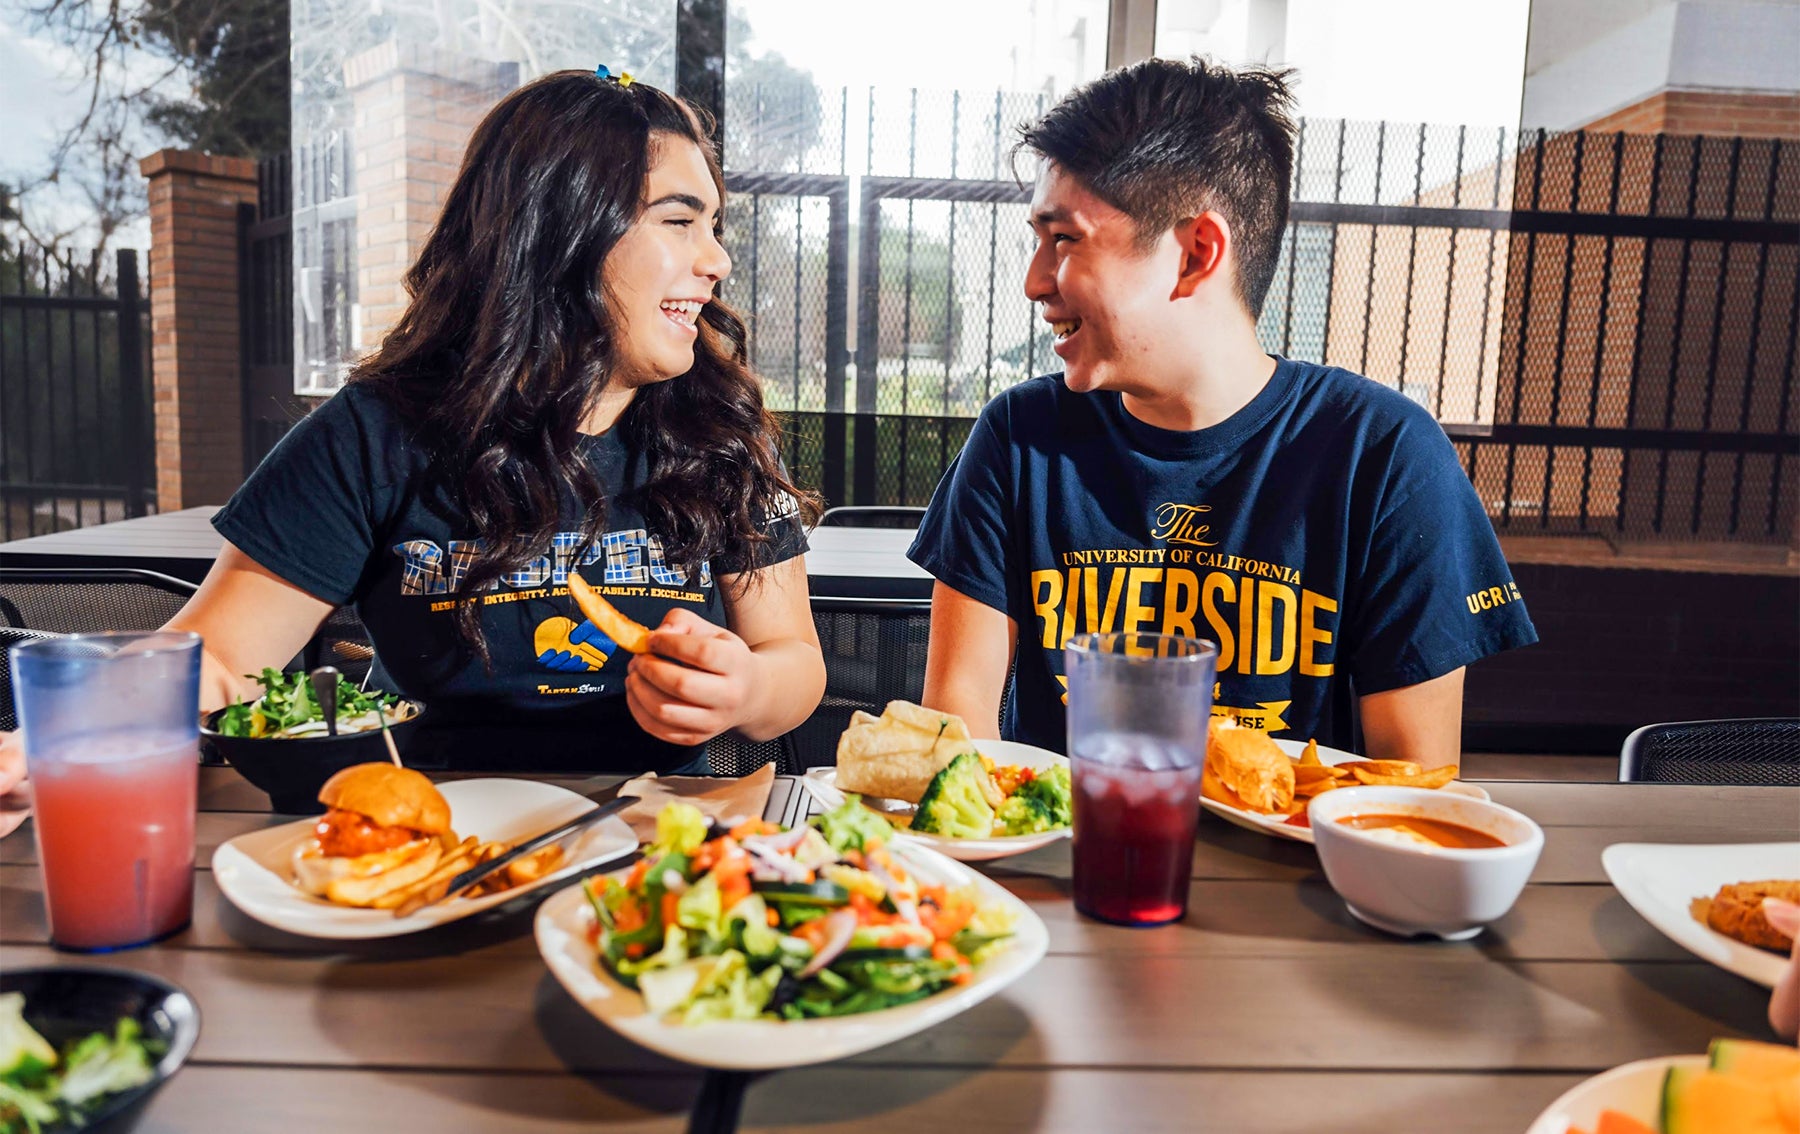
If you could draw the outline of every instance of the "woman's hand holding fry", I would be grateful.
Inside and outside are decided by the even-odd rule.
[[[672,744],[697,745],[741,723],[750,705],[754,704],[760,675],[755,656],[745,642],[729,630],[706,621],[690,610],[675,608],[650,635],[649,652],[633,658],[626,680],[627,705],[644,731]]]

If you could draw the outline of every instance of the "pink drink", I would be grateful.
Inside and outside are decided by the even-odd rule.
[[[75,950],[122,948],[167,936],[189,923],[192,910],[198,751],[194,734],[118,731],[67,737],[51,751],[33,754],[34,823],[54,945]]]
[[[1126,733],[1103,733],[1089,738],[1073,758],[1073,898],[1077,911],[1100,920],[1129,925],[1153,925],[1181,919],[1186,912],[1202,770],[1195,758],[1156,738]]]

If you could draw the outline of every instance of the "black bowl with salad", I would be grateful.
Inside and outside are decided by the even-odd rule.
[[[201,1027],[195,1002],[178,987],[148,975],[113,969],[57,966],[0,972],[0,1134],[58,1134],[79,1129],[84,1134],[122,1134],[137,1123],[153,1094],[178,1070],[193,1049]]]
[[[339,677],[336,700],[337,735],[332,736],[312,683],[304,673],[285,673],[265,668],[259,679],[265,692],[253,702],[238,702],[204,716],[200,729],[202,750],[228,761],[244,778],[269,795],[275,812],[312,815],[325,811],[317,799],[318,791],[334,772],[356,764],[387,761],[391,757],[382,735],[383,726],[403,759],[425,710],[419,703],[381,692],[366,692]]]

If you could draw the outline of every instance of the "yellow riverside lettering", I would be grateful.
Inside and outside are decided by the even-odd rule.
[[[1334,661],[1321,659],[1334,646],[1338,600],[1267,578],[1237,577],[1223,569],[1201,573],[1182,567],[1123,566],[1036,570],[1030,575],[1031,599],[1042,649],[1061,649],[1075,634],[1085,632],[1152,632],[1214,639],[1219,644],[1218,671],[1263,675],[1296,674],[1307,677],[1330,677],[1335,671]]]

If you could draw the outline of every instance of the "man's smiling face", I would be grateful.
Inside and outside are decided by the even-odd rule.
[[[1136,394],[1157,387],[1159,376],[1179,368],[1183,346],[1172,303],[1182,255],[1174,230],[1160,234],[1146,249],[1131,217],[1104,201],[1055,164],[1046,162],[1037,180],[1030,208],[1030,222],[1038,243],[1026,274],[1025,290],[1056,334],[1054,349],[1065,365],[1065,380],[1070,390],[1083,393],[1106,389]]]

